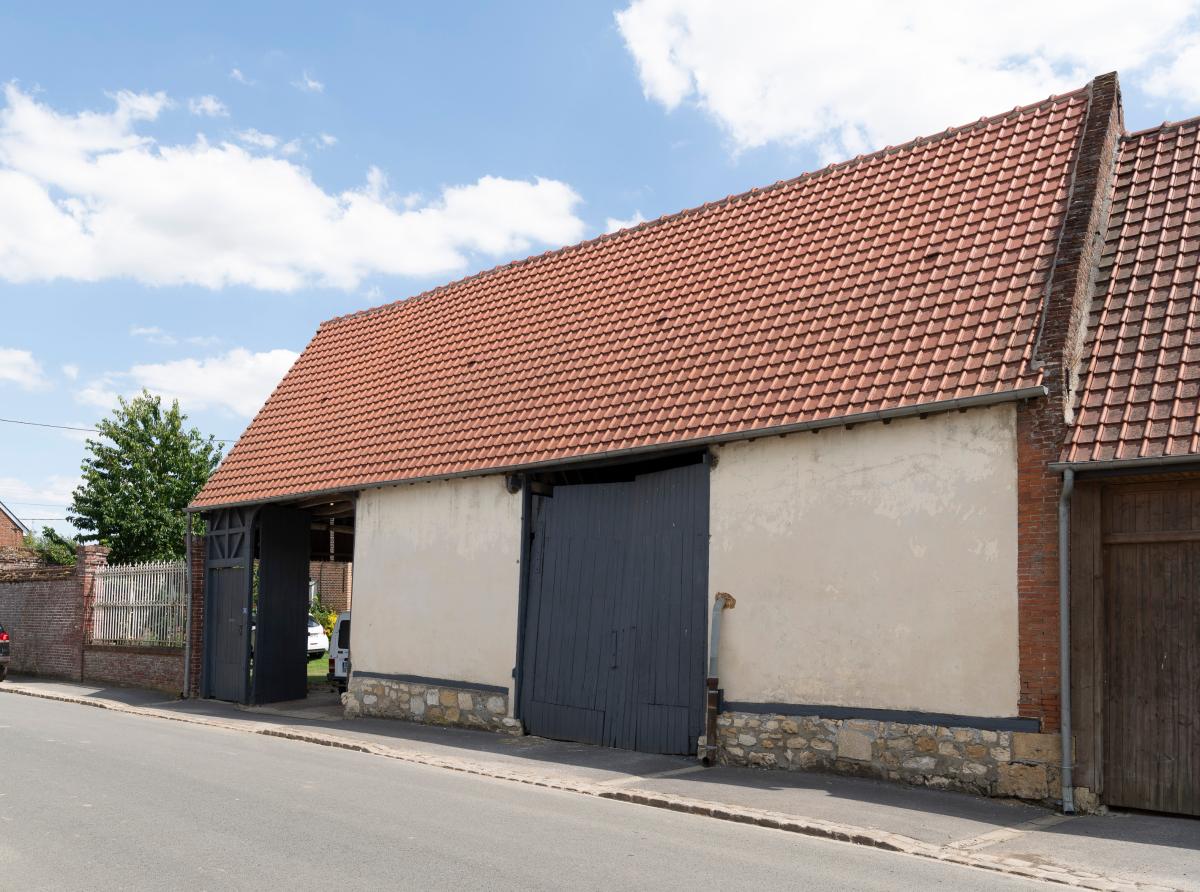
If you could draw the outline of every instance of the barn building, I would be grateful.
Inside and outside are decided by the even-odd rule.
[[[1115,74],[1071,93],[481,274],[405,300],[325,322],[191,507],[208,519],[202,695],[255,703],[303,696],[303,656],[297,649],[309,558],[323,551],[354,559],[354,613],[348,713],[468,726],[771,768],[842,771],[1092,809],[1101,803],[1200,814],[1200,427],[1196,421],[1200,370],[1200,151],[1195,120],[1126,135]],[[253,668],[246,628],[255,558],[260,564]]]

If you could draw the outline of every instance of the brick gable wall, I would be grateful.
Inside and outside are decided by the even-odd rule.
[[[1034,361],[1041,366],[1049,398],[1024,402],[1018,410],[1018,552],[1020,716],[1039,719],[1045,732],[1059,728],[1059,649],[1058,506],[1062,477],[1047,466],[1057,458],[1067,438],[1081,362],[1092,282],[1102,248],[1122,123],[1119,85],[1115,73],[1094,79],[1090,87],[1089,107],[1073,168],[1069,205],[1046,298]]]
[[[20,547],[23,543],[24,535],[23,531],[6,516],[0,512],[0,548],[15,548]]]

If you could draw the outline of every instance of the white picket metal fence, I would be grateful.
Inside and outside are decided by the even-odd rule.
[[[95,583],[91,625],[88,636],[89,643],[134,646],[183,647],[186,625],[186,564],[181,561],[108,566],[98,569]]]

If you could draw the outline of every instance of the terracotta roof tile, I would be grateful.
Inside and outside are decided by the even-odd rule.
[[[193,504],[203,507],[590,455],[970,396],[1013,391],[1041,383],[1027,361],[1063,212],[1069,171],[1086,108],[1086,92],[1080,91],[598,239],[495,269],[398,303],[325,322]]]
[[[1179,220],[1200,219],[1200,119],[1160,127],[1127,137],[1120,145],[1112,210],[1089,325],[1088,361],[1079,396],[1079,415],[1062,460],[1076,462],[1170,457],[1200,453],[1200,423],[1194,381],[1200,379],[1200,280],[1197,275],[1196,245]]]

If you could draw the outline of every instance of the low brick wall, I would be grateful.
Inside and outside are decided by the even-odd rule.
[[[452,725],[518,735],[523,733],[521,722],[509,716],[508,694],[465,687],[426,684],[385,678],[353,676],[342,700],[347,718],[362,716],[403,719],[427,724]]]
[[[85,645],[83,656],[83,675],[85,680],[120,685],[156,689],[177,696],[183,689],[183,654],[181,649],[161,648],[137,648],[100,645]]]
[[[718,759],[721,763],[784,770],[815,770],[876,777],[916,785],[959,790],[989,796],[1018,798],[1050,804],[1060,799],[1060,735],[855,719],[830,719],[819,717],[727,712],[718,717]]]

